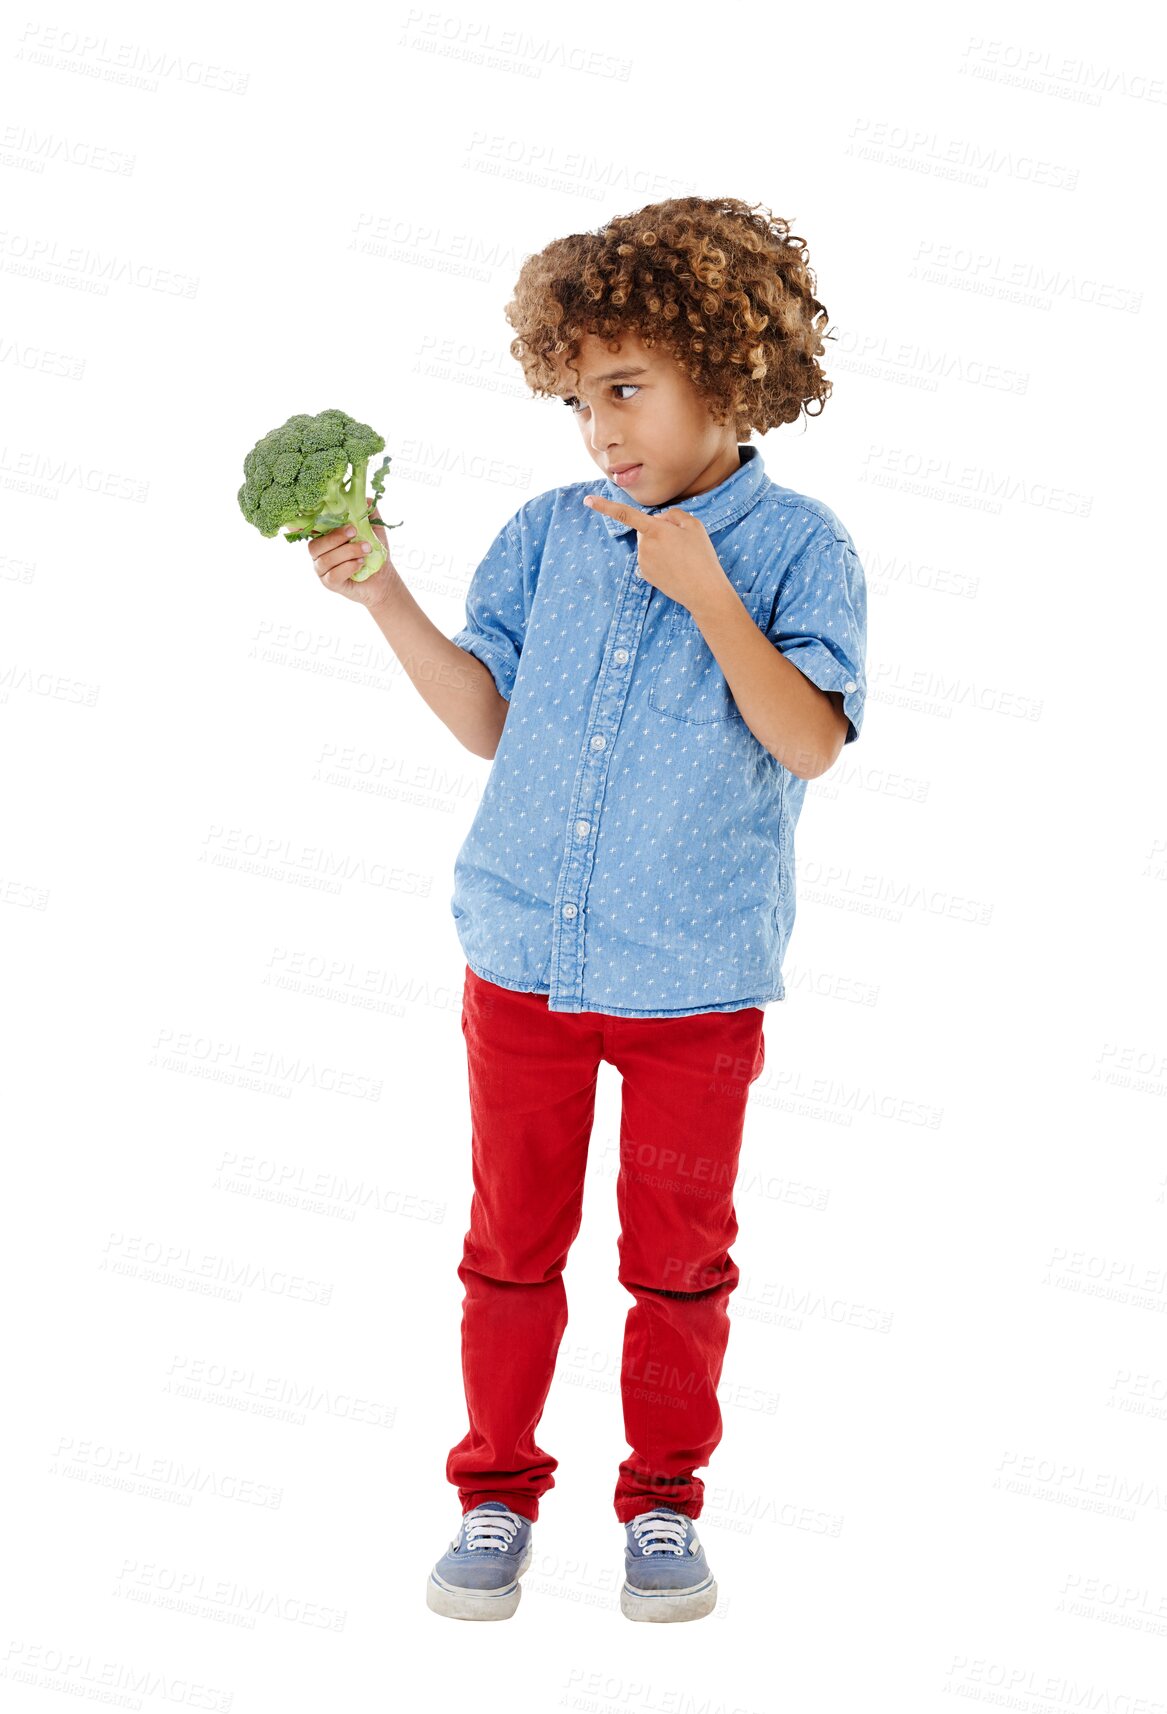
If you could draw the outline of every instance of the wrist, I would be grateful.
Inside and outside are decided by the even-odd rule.
[[[395,605],[405,587],[392,563],[387,559],[382,571],[385,575],[385,581],[375,600],[370,600],[367,604],[370,612],[376,616],[385,613]]]
[[[720,579],[715,579],[702,589],[689,607],[689,612],[700,630],[704,633],[707,625],[713,623],[736,607],[745,608],[728,575]]]

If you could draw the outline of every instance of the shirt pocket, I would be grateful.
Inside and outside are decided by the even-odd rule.
[[[724,675],[691,613],[681,603],[674,603],[663,636],[663,652],[650,679],[647,702],[658,713],[686,723],[708,725],[742,719]]]

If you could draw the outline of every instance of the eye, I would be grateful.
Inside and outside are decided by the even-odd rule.
[[[612,391],[629,390],[636,394],[640,389],[638,385],[629,383],[614,384],[607,390]],[[564,398],[563,403],[570,409],[579,402],[574,395]],[[580,414],[578,411],[572,414]]]

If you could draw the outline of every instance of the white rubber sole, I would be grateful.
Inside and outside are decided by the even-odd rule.
[[[620,1605],[622,1614],[631,1620],[646,1622],[674,1622],[692,1620],[706,1616],[715,1609],[717,1598],[716,1580],[711,1575],[706,1583],[683,1593],[633,1589],[626,1580],[621,1590]]]
[[[452,1585],[439,1577],[435,1569],[431,1570],[426,1597],[428,1609],[448,1618],[476,1621],[489,1621],[506,1619],[512,1616],[518,1607],[521,1595],[519,1580],[529,1567],[533,1554],[533,1542],[530,1538],[523,1555],[518,1563],[514,1580],[509,1584],[496,1590],[470,1590]]]

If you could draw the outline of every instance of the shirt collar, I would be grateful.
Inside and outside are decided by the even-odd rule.
[[[756,444],[739,444],[740,463],[737,470],[714,488],[680,501],[638,508],[627,492],[610,478],[605,478],[597,487],[607,498],[653,515],[680,508],[697,517],[709,533],[737,521],[751,509],[767,480],[760,448]],[[605,513],[599,513],[612,535],[632,530],[633,526]]]

